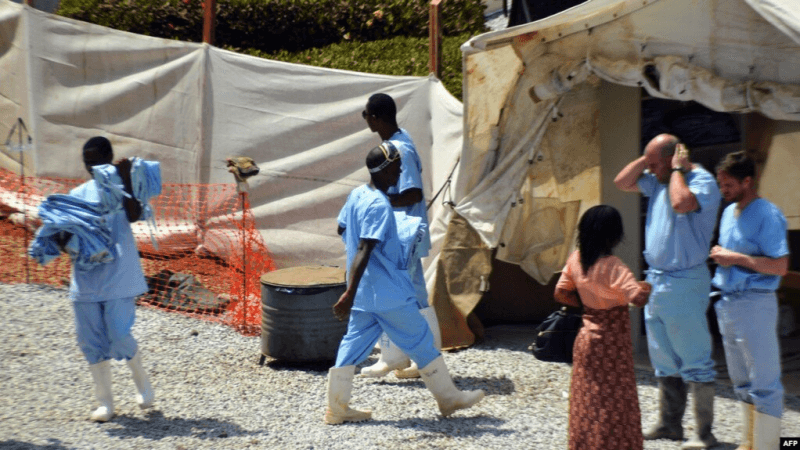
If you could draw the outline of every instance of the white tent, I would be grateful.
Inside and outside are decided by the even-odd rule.
[[[369,131],[360,114],[372,93],[388,92],[398,102],[398,122],[412,134],[422,159],[425,193],[429,199],[451,174],[462,145],[462,106],[434,77],[402,77],[367,74],[277,62],[234,53],[203,44],[181,42],[126,33],[49,14],[5,0],[0,0],[0,135],[6,136],[18,117],[23,119],[33,139],[33,148],[23,154],[26,175],[86,178],[79,151],[86,139],[97,134],[110,137],[117,157],[134,156],[161,161],[165,183],[233,183],[233,177],[226,171],[225,157],[245,155],[254,158],[262,172],[250,180],[250,198],[257,225],[279,268],[305,264],[344,264],[344,248],[336,232],[335,218],[351,189],[369,180],[363,161],[368,150],[380,143],[380,137]],[[0,167],[19,171],[20,154],[5,147],[0,153]],[[430,211],[433,227],[443,210],[437,203]],[[443,233],[434,229],[434,237]]]
[[[434,289],[432,297],[442,324],[445,348],[470,345],[475,338],[465,321],[482,297],[492,272],[493,250],[497,259],[519,265],[531,277],[545,285],[559,269],[574,245],[576,219],[588,208],[601,202],[615,204],[624,212],[629,244],[622,257],[636,270],[641,255],[638,240],[638,198],[618,194],[611,181],[624,164],[639,156],[639,102],[641,87],[650,97],[695,101],[715,111],[743,113],[757,112],[768,118],[769,130],[757,127],[752,119],[748,141],[769,157],[763,170],[762,194],[769,197],[769,185],[780,185],[788,163],[798,167],[797,145],[800,141],[800,12],[796,0],[592,0],[543,20],[475,37],[463,46],[465,135],[449,229],[429,283]],[[782,206],[793,228],[800,226],[800,210],[795,193],[787,198],[785,190],[772,198]]]

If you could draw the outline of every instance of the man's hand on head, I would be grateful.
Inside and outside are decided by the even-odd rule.
[[[680,169],[684,172],[689,172],[692,168],[692,164],[689,158],[689,152],[685,145],[681,143],[675,145],[676,146],[674,154],[672,160],[671,165],[673,169]]]

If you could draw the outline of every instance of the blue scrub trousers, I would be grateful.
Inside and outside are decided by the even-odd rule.
[[[778,307],[775,292],[747,292],[723,294],[722,299],[714,303],[724,348],[729,376],[733,384],[736,396],[741,401],[753,404],[756,410],[762,413],[777,417],[782,416],[784,391],[781,381],[780,351],[777,330]]]
[[[644,310],[649,356],[657,377],[679,376],[686,382],[695,382],[706,383],[714,381],[716,373],[712,356],[712,342],[706,314],[709,306],[710,274],[705,264],[689,269],[672,272],[653,270],[648,271],[647,281],[653,285],[649,301]]]
[[[77,339],[78,345],[90,365],[102,362],[112,358],[119,360],[129,360],[135,356],[137,349],[137,343],[130,333],[135,320],[135,302],[134,297],[102,301],[73,301]]]
[[[428,295],[424,275],[424,271],[421,259],[417,258],[409,264],[409,274],[415,289],[415,293],[420,310],[429,307],[428,300]]]
[[[410,303],[405,306],[387,311],[371,312],[351,310],[347,332],[340,343],[337,354],[335,368],[359,364],[368,358],[374,346],[383,332],[387,334],[390,340],[416,363],[419,368],[424,368],[435,359],[440,356],[440,352],[435,348],[433,335],[427,322],[420,312],[417,303]]]

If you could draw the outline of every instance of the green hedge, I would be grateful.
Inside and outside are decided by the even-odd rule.
[[[237,49],[252,49],[268,53],[285,50],[294,51],[324,46],[340,42],[363,42],[384,39],[396,36],[427,37],[430,0],[218,0],[215,46]],[[58,14],[80,20],[140,34],[196,42],[202,41],[203,0],[62,0]],[[480,0],[445,0],[442,4],[442,30],[445,36],[454,36],[466,33],[477,34],[485,31],[484,20],[484,6]]]
[[[293,52],[285,50],[270,54],[254,49],[241,50],[242,53],[288,62],[369,73],[392,75],[407,75],[424,76],[428,75],[429,45],[427,38],[409,37],[399,37],[363,43],[359,42],[345,41],[324,47]],[[442,65],[440,79],[447,90],[461,101],[462,91],[462,60],[460,46],[471,37],[473,33],[463,33],[458,35],[444,37],[442,45]]]

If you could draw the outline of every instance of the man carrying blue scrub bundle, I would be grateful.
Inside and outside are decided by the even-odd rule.
[[[151,407],[154,399],[154,392],[142,364],[136,341],[130,333],[135,319],[135,297],[148,291],[130,224],[139,219],[142,212],[141,204],[134,198],[131,177],[132,162],[128,159],[122,159],[114,165],[123,183],[125,192],[131,197],[124,197],[122,208],[108,215],[112,241],[116,248],[117,256],[113,261],[98,265],[88,270],[78,270],[73,266],[70,289],[74,312],[78,344],[88,362],[95,387],[95,394],[100,405],[91,415],[91,420],[103,422],[110,420],[114,414],[110,359],[126,360],[138,391],[137,402],[141,408]],[[83,162],[91,175],[94,167],[113,163],[113,150],[108,139],[99,136],[88,139],[83,148]],[[85,201],[100,204],[102,194],[97,182],[92,179],[73,189],[70,195]]]
[[[737,397],[742,403],[744,419],[741,448],[761,450],[778,449],[784,390],[781,381],[780,352],[777,331],[778,313],[776,291],[788,268],[787,222],[779,207],[757,196],[755,162],[743,152],[735,152],[727,155],[717,168],[717,176],[722,194],[727,202],[735,202],[724,209],[720,223],[719,245],[711,249],[710,256],[718,264],[712,284],[722,291],[722,297],[715,305],[719,327],[722,334],[728,372]]]
[[[323,420],[328,424],[363,421],[371,418],[371,412],[352,409],[348,406],[356,365],[366,359],[382,333],[386,332],[390,339],[421,368],[420,374],[427,388],[433,393],[443,417],[457,410],[471,407],[484,397],[483,390],[464,392],[457,389],[453,383],[441,354],[435,347],[432,332],[419,310],[414,286],[406,269],[400,266],[403,256],[393,210],[386,193],[389,187],[397,184],[401,171],[400,153],[392,146],[383,144],[369,152],[365,161],[371,177],[371,182],[352,190],[338,218],[338,233],[343,236],[346,248],[348,287],[333,308],[334,313],[341,321],[349,315],[348,329],[339,346],[335,366],[329,370],[327,392],[327,409]]]

